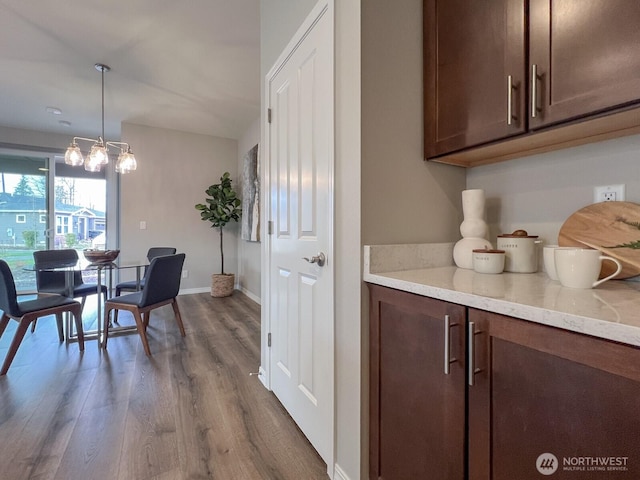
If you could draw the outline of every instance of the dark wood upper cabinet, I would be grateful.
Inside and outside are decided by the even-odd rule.
[[[637,102],[640,96],[640,2],[632,0],[530,0],[529,57],[531,82],[530,95],[530,128],[535,129]],[[534,67],[537,71],[534,84]]]
[[[465,0],[428,0],[424,2],[425,68],[425,145],[427,158],[524,132],[526,127],[525,116],[525,91],[527,67],[525,61],[525,15],[524,2],[516,0],[469,1]]]
[[[463,0],[424,0],[424,58],[425,158],[459,165],[472,166],[634,133],[640,130],[640,111],[636,109],[640,101],[640,2],[633,0],[499,0],[470,2]]]

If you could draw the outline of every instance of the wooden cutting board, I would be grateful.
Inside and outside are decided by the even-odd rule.
[[[640,205],[632,202],[602,202],[587,206],[575,212],[565,221],[560,230],[558,240],[559,246],[578,246],[595,248],[606,254],[619,260],[624,268],[615,279],[623,279],[640,275]],[[601,277],[612,274],[615,270],[611,262],[603,262]]]

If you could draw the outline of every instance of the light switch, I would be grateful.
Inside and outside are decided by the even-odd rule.
[[[140,221],[139,227],[141,230],[145,230],[147,227],[146,221]]]

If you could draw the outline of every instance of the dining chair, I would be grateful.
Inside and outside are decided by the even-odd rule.
[[[144,289],[148,267],[146,267],[144,275],[139,284],[134,280],[121,282],[116,285],[115,290],[115,295],[119,296],[122,291],[129,291],[133,292]],[[166,255],[172,255],[176,253],[176,248],[170,247],[150,247],[146,256],[149,262],[151,262],[153,258]]]
[[[17,330],[11,343],[0,372],[0,376],[6,374],[16,354],[30,323],[41,317],[52,315],[56,316],[59,337],[61,342],[64,341],[62,313],[71,312],[74,316],[77,332],[80,352],[84,350],[84,336],[82,324],[82,308],[81,303],[70,298],[56,294],[39,294],[37,299],[23,301],[19,302],[13,275],[6,261],[0,259],[0,309],[3,313],[0,319],[0,338],[5,331],[10,319],[16,320],[18,324]]]
[[[45,270],[54,268],[73,267],[78,263],[79,259],[78,252],[74,249],[62,249],[58,250],[48,250],[34,251],[33,254],[36,272],[36,283],[38,292],[47,293],[54,293],[62,295],[67,295],[66,278],[67,271],[59,271]],[[84,283],[81,270],[74,271],[73,286],[73,298],[82,298],[81,304],[83,309],[87,296],[101,293],[106,300],[108,290],[106,285],[102,285],[99,292],[97,283]]]
[[[105,302],[105,315],[104,346],[106,350],[108,340],[110,311],[126,310],[133,314],[137,329],[147,356],[151,355],[146,332],[149,322],[151,311],[168,304],[172,306],[177,324],[181,334],[184,338],[185,332],[177,301],[181,277],[181,273],[185,258],[185,253],[171,255],[159,256],[152,259],[145,276],[146,280],[145,288],[141,291],[124,295],[113,297]]]
[[[58,250],[42,250],[33,252],[34,263],[34,267],[36,271],[36,285],[38,293],[52,293],[67,296],[66,276],[67,272],[61,270],[57,271],[50,270],[56,268],[73,267],[78,263],[79,259],[78,252],[74,249],[60,249]],[[86,301],[86,297],[90,295],[98,294],[98,287],[96,283],[84,283],[81,270],[73,271],[73,293],[72,298],[81,298],[81,307],[83,310]],[[101,285],[100,292],[106,301],[108,289],[106,285]],[[38,321],[34,321],[32,325],[31,331],[34,332]]]

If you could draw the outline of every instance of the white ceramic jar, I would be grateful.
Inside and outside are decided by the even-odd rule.
[[[505,254],[504,250],[486,249],[473,249],[473,267],[475,272],[490,274],[498,274],[503,272],[505,261]]]
[[[524,230],[517,230],[510,234],[505,234],[497,236],[497,248],[505,251],[505,266],[504,270],[507,272],[524,273],[533,273],[538,271],[538,250],[540,242],[537,236],[530,235]]]

